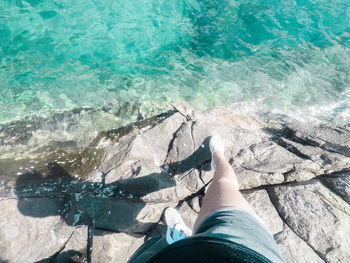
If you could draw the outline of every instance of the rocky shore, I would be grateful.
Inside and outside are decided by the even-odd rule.
[[[215,108],[200,112],[195,111],[185,104],[177,104],[171,111],[121,127],[102,132],[84,149],[68,143],[62,143],[38,150],[29,157],[0,159],[0,212],[0,262],[84,262],[89,256],[93,262],[124,262],[150,236],[165,233],[161,220],[162,212],[168,206],[177,207],[188,225],[192,227],[199,211],[202,199],[213,175],[210,169],[209,135],[219,134],[225,142],[225,155],[236,172],[242,192],[268,226],[278,243],[287,262],[350,262],[350,158],[350,129],[346,127],[334,127],[307,123],[291,122],[284,125],[263,124],[226,108]]]

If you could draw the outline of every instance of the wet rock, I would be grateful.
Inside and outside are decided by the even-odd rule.
[[[159,113],[159,109],[153,109],[148,107],[147,111],[140,102],[121,102],[117,104],[109,104],[98,107],[81,107],[61,112],[53,113],[48,116],[31,116],[15,121],[3,124],[0,124],[0,147],[4,155],[13,156],[14,149],[21,151],[25,154],[29,152],[32,154],[39,150],[42,147],[52,143],[68,141],[69,139],[73,142],[78,141],[78,144],[89,142],[96,133],[98,127],[105,129],[114,127],[110,125],[122,125],[131,120],[134,121],[154,115]],[[84,134],[77,132],[84,127]],[[93,123],[98,125],[85,126],[86,123],[91,124]]]

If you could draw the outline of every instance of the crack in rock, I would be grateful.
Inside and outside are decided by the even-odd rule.
[[[350,145],[345,145],[347,146],[342,145],[338,143],[333,143],[321,138],[317,137],[313,139],[311,134],[317,134],[316,130],[320,130],[320,132],[326,132],[323,130],[328,130],[329,132],[334,131],[339,134],[340,143],[345,140],[347,142],[350,138],[350,134],[348,131],[337,128],[324,126],[314,126],[310,128],[309,125],[304,129],[311,129],[311,130],[307,133],[297,129],[299,126],[295,128],[294,126],[299,124],[292,123],[291,126],[287,125],[282,131],[282,136],[295,142],[300,143],[304,145],[307,145],[320,148],[326,151],[340,154],[347,157],[350,157]],[[342,138],[346,136],[347,139]],[[304,126],[307,124],[303,124]]]
[[[296,147],[289,143],[283,138],[279,137],[277,137],[273,138],[274,143],[275,142],[279,145],[295,155],[302,159],[311,160],[312,160],[310,156],[306,155],[299,151]]]
[[[93,172],[91,180],[102,178],[102,183],[93,183],[89,181],[67,180],[61,177],[56,182],[47,177],[44,183],[40,181],[32,184],[16,184],[15,193],[18,198],[7,198],[0,201],[15,199],[21,200],[33,198],[32,202],[40,201],[40,198],[58,198],[66,206],[60,214],[69,214],[73,218],[82,211],[93,214],[101,223],[96,227],[106,230],[110,225],[117,226],[111,220],[121,213],[131,215],[113,230],[143,234],[156,224],[160,211],[169,205],[180,207],[187,204],[193,210],[191,200],[202,197],[210,182],[211,173],[206,173],[206,166],[210,166],[210,160],[205,154],[204,145],[197,145],[208,132],[208,122],[220,135],[225,136],[230,163],[239,169],[243,176],[247,175],[245,183],[253,191],[262,189],[267,190],[268,196],[278,215],[286,226],[321,258],[326,261],[326,255],[314,248],[295,231],[304,234],[298,227],[292,228],[288,223],[293,224],[281,209],[277,210],[279,204],[271,189],[280,186],[311,184],[312,176],[320,180],[322,184],[329,189],[325,183],[326,178],[337,178],[334,169],[349,170],[348,163],[343,156],[350,155],[350,145],[344,140],[350,132],[340,129],[327,129],[320,126],[309,126],[305,128],[294,125],[287,125],[282,132],[271,139],[263,133],[259,134],[246,117],[233,118],[231,114],[224,116],[224,112],[217,110],[211,117],[209,112],[199,114],[205,119],[200,119],[186,106],[177,106],[177,111],[171,111],[139,122],[105,132],[100,133],[90,145],[101,149],[105,154],[99,161],[99,173]],[[82,169],[79,165],[90,153],[88,148],[86,151],[77,151],[76,161],[78,171]],[[65,244],[50,258],[54,261],[67,246],[77,228],[75,228]],[[327,202],[333,198],[325,193],[323,208],[329,212],[332,208]],[[329,137],[334,134],[341,139],[338,143]],[[331,188],[329,192],[342,197],[340,193]],[[322,252],[329,251],[315,243]],[[128,182],[134,179],[139,183],[133,185]],[[107,175],[110,184],[106,184],[104,179]],[[119,153],[125,153],[124,157],[117,158]],[[152,148],[152,157],[147,156]],[[307,179],[303,182],[291,182],[289,182]],[[82,219],[73,222],[87,222]],[[165,120],[174,117],[169,123]],[[105,145],[103,139],[109,140]],[[313,203],[306,198],[305,202]],[[340,202],[338,207],[345,206]],[[197,207],[200,201],[196,200]],[[242,128],[238,123],[243,123]],[[169,168],[173,164],[174,169]],[[335,245],[330,249],[336,249]],[[173,116],[175,112],[180,113]],[[129,225],[125,226],[127,220]],[[102,218],[101,214],[107,217]]]
[[[56,259],[59,255],[65,248],[68,243],[77,229],[79,227],[75,227],[75,228],[72,232],[71,234],[61,248],[54,254],[50,257],[49,258],[49,262],[52,263],[50,262],[55,262]]]
[[[307,240],[306,240],[296,232],[290,224],[286,221],[284,217],[281,213],[276,204],[274,200],[274,193],[271,192],[271,188],[270,190],[269,187],[266,187],[266,188],[270,201],[275,208],[279,216],[283,222],[283,223],[287,225],[292,232],[302,240],[304,241],[307,246],[311,248],[314,253],[320,257],[323,261],[328,262],[327,257],[326,259],[325,255],[320,252],[315,248],[308,243]]]
[[[178,135],[178,134],[184,127],[186,125],[184,121],[179,127],[173,134],[173,138],[170,140],[167,152],[166,157],[163,163],[163,167],[167,162],[169,160],[167,160],[169,156],[171,151],[173,148],[174,141],[175,141]],[[177,151],[177,155],[179,154]]]
[[[192,144],[193,148],[192,146],[192,152],[195,152],[196,149],[195,148],[196,144],[195,146],[195,142],[193,132],[194,126],[196,123],[196,121],[192,121],[191,124],[190,135],[191,133]],[[198,165],[198,162],[196,154],[195,156],[195,161],[196,165],[195,167],[199,166]]]

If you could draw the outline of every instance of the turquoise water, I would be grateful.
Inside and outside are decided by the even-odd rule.
[[[98,106],[123,102],[137,102],[148,107],[168,107],[170,102],[184,100],[199,108],[217,105],[226,105],[252,114],[264,112],[282,113],[298,118],[311,117],[315,119],[345,124],[350,122],[350,48],[350,0],[257,1],[211,0],[206,1],[184,0],[171,1],[153,0],[136,1],[132,0],[58,0],[54,1],[34,0],[2,0],[0,4],[0,124],[34,115],[43,115],[84,106]]]

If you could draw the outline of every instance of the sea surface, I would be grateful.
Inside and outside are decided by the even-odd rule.
[[[71,117],[56,118],[54,125],[37,133],[37,143],[57,139],[76,139],[94,135],[97,131],[156,113],[169,108],[170,102],[185,101],[199,109],[220,105],[228,106],[247,114],[256,115],[284,116],[305,121],[319,121],[342,125],[350,124],[350,0],[253,0],[249,1],[239,0],[206,1],[186,0],[167,1],[163,0],[51,0],[1,0],[0,5],[0,124],[4,127],[11,125],[16,129],[16,122],[23,123],[37,120],[46,122],[59,114],[67,114]]]

